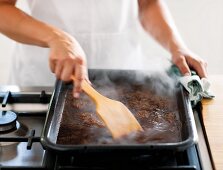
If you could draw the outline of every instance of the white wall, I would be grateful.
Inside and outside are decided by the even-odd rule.
[[[223,69],[222,65],[223,61],[223,13],[223,0],[166,0],[167,3],[175,20],[177,26],[183,38],[190,49],[205,59],[208,63],[209,74],[223,74]],[[13,42],[0,34],[0,84],[6,84],[9,72],[10,63],[11,59],[10,56],[13,49]],[[164,56],[168,55],[164,50],[151,40],[148,40],[148,54],[156,56]],[[19,5],[26,9],[26,5],[23,1],[19,1]]]
[[[209,73],[212,74],[223,73],[223,69],[222,65],[223,61],[223,6],[223,0],[167,0],[168,4],[171,11],[174,17],[179,30],[185,41],[192,50],[197,53],[202,57],[208,62]]]
[[[9,76],[9,70],[11,59],[11,53],[13,49],[13,42],[7,38],[1,35],[0,36],[0,84],[6,84],[8,76]]]

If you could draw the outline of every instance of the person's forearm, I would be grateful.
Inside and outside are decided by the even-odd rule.
[[[27,44],[38,45],[36,46],[48,47],[50,46],[50,42],[57,36],[59,37],[63,32],[51,26],[37,20],[33,18],[14,6],[14,5],[10,3],[0,2],[0,33],[1,33],[16,41]]]
[[[181,39],[173,21],[173,20],[166,6],[162,0],[139,0],[139,14],[140,20],[145,30],[154,38],[165,48],[173,54],[174,52],[178,50],[182,50],[186,49],[186,46]]]

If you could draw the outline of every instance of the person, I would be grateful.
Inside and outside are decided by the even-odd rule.
[[[171,53],[172,61],[179,69],[184,76],[190,74],[190,68],[195,69],[201,78],[207,77],[207,65],[204,60],[189,50],[180,37],[172,18],[165,3],[161,0],[68,0],[64,1],[56,0],[49,0],[45,1],[35,0],[31,0],[27,1],[31,11],[30,15],[15,7],[16,0],[0,0],[0,32],[12,39],[18,42],[13,57],[13,73],[10,78],[12,84],[24,85],[48,85],[55,80],[49,70],[56,75],[56,78],[66,81],[71,81],[71,75],[75,75],[75,81],[74,96],[77,98],[81,90],[81,83],[84,78],[88,80],[87,69],[96,67],[107,68],[124,67],[127,60],[136,64],[139,59],[140,47],[138,33],[140,24],[152,37]]]

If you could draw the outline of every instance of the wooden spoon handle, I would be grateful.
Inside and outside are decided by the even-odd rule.
[[[91,97],[94,102],[97,103],[98,100],[96,99],[102,98],[100,97],[104,97],[94,89],[85,79],[82,81],[81,87],[86,94],[87,92],[87,95]],[[73,81],[76,81],[76,78],[73,76],[71,77]]]

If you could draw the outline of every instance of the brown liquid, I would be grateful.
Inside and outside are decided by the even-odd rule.
[[[119,84],[112,88],[108,86],[99,86],[95,87],[100,93],[112,99],[118,100],[124,103],[131,111],[144,129],[145,131],[128,135],[116,140],[113,139],[110,133],[99,118],[95,112],[95,105],[86,94],[82,93],[79,100],[72,98],[72,92],[69,90],[66,96],[64,109],[63,113],[57,141],[58,144],[117,144],[156,143],[177,142],[181,141],[181,124],[178,117],[178,111],[175,98],[172,96],[168,96],[162,97],[157,95],[150,89],[140,85]]]

